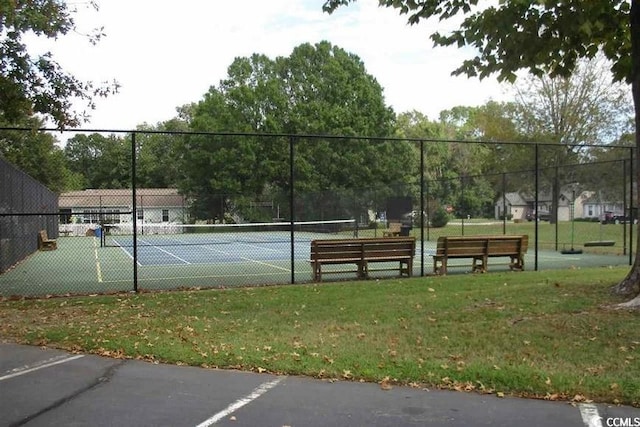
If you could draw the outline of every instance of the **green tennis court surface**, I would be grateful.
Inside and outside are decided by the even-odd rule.
[[[292,276],[292,252],[289,242],[261,243],[233,242],[222,244],[204,244],[164,246],[147,244],[140,240],[137,255],[137,271],[140,290],[246,286],[290,283]],[[95,237],[60,237],[58,241],[58,250],[36,252],[12,269],[0,275],[0,296],[34,296],[120,292],[133,290],[134,264],[134,248],[125,246],[100,247],[100,240]],[[550,269],[626,265],[630,257],[619,255],[606,255],[589,253],[566,255],[551,251],[540,251],[538,255],[538,266],[540,270]],[[308,261],[310,246],[307,241],[295,241],[293,253],[293,277],[297,284],[312,281],[312,271]],[[432,273],[432,255],[435,250],[435,241],[424,242],[424,258],[421,252],[421,241],[417,245],[418,249],[414,265],[414,277],[421,274],[423,257],[425,276]],[[330,280],[356,279],[352,265],[337,265],[328,267],[345,274],[331,274]],[[449,274],[469,273],[471,264],[470,259],[449,261]],[[488,272],[508,270],[507,260],[491,259]],[[534,270],[534,253],[530,250],[525,259],[525,270]],[[393,276],[398,272],[374,272],[370,275],[375,279]]]

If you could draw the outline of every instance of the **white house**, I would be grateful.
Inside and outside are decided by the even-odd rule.
[[[187,219],[187,205],[185,197],[180,194],[177,189],[169,188],[136,189],[136,212],[133,212],[132,189],[91,189],[61,193],[59,199],[60,224],[96,224],[107,223],[111,224],[130,223],[135,219],[140,223],[185,223]]]
[[[507,218],[520,220],[525,219],[531,208],[531,206],[519,192],[511,192],[505,193],[504,197],[499,197],[495,204],[495,218],[500,220],[506,211]]]
[[[584,191],[577,195],[570,191],[562,190],[558,198],[558,221],[567,221],[571,220],[571,210],[573,205],[573,218],[591,218],[595,217],[599,218],[606,211],[610,211],[617,212],[622,210],[618,203],[611,203],[611,202],[596,204],[594,201],[594,191]],[[536,212],[535,197],[528,194],[517,192],[511,192],[497,198],[494,207],[496,220],[502,217],[503,210],[506,211],[507,216],[516,219],[532,218]],[[552,198],[550,193],[540,192],[538,199],[537,212],[542,215],[547,214],[552,211]]]
[[[609,201],[603,198],[598,194],[594,192],[588,192],[589,194],[582,201],[583,212],[580,217],[585,218],[596,218],[601,219],[605,217],[605,213],[611,213],[614,215],[624,215],[624,206],[622,202]]]

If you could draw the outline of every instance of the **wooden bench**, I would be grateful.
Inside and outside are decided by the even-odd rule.
[[[395,222],[391,222],[386,230],[383,230],[383,237],[389,237],[400,236],[401,232],[401,228],[402,224],[400,223]]]
[[[528,247],[528,235],[497,235],[495,236],[443,236],[438,239],[436,253],[433,257],[435,274],[447,275],[448,260],[455,258],[472,258],[472,272],[486,272],[488,268],[488,259],[495,257],[510,257],[509,266],[511,270],[524,270],[524,256]]]
[[[53,250],[57,249],[57,244],[56,240],[50,239],[48,238],[47,231],[45,230],[41,230],[38,234],[38,249],[41,250]]]
[[[356,265],[356,270],[337,270],[325,271],[324,274],[336,273],[356,272],[359,279],[365,279],[369,277],[369,272],[374,270],[369,270],[369,264],[376,262],[398,262],[397,266],[392,268],[388,267],[376,269],[375,271],[399,271],[401,276],[405,275],[412,276],[413,270],[413,259],[415,255],[416,241],[414,237],[395,237],[391,238],[371,238],[315,240],[311,242],[311,255],[310,260],[313,270],[314,281],[322,281],[322,266],[329,264],[352,264]]]

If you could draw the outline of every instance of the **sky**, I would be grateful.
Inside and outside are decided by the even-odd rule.
[[[53,41],[32,40],[29,45],[40,51],[50,51],[66,71],[81,79],[97,83],[116,80],[121,87],[118,94],[96,99],[97,105],[84,129],[134,129],[141,124],[153,125],[175,117],[177,107],[201,100],[206,92],[227,76],[227,69],[236,57],[247,57],[255,53],[264,54],[271,58],[290,55],[295,46],[326,40],[359,57],[370,75],[374,76],[383,88],[386,102],[397,113],[416,110],[435,120],[441,111],[458,105],[473,106],[483,104],[489,100],[504,100],[507,96],[503,87],[491,78],[482,80],[451,76],[451,72],[465,59],[472,57],[473,51],[465,49],[433,47],[429,35],[438,23],[429,21],[411,27],[394,9],[378,7],[378,0],[360,0],[329,15],[322,11],[323,0],[180,0],[98,0],[99,11],[89,7],[87,2],[70,0],[69,4],[79,8],[75,18],[80,34],[70,34]],[[105,35],[94,47],[81,34],[103,26]]]

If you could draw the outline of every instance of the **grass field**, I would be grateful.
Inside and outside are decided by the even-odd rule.
[[[626,275],[627,267],[552,270],[541,272],[500,273],[323,284],[309,284],[199,291],[165,292],[43,299],[0,300],[0,338],[33,345],[42,345],[113,357],[142,359],[151,361],[307,376],[325,379],[378,382],[385,389],[395,384],[557,400],[610,402],[640,406],[640,341],[638,333],[639,312],[610,309],[619,300],[608,292],[610,287]]]
[[[558,251],[566,247],[570,247],[572,240],[575,247],[582,248],[585,242],[591,242],[614,241],[614,246],[596,246],[586,249],[590,252],[620,255],[628,253],[630,233],[629,225],[623,224],[602,224],[595,222],[576,221],[573,223],[564,221],[554,224],[542,220],[538,225],[539,249],[544,250],[555,250],[557,241]],[[435,240],[442,235],[470,235],[485,234],[489,235],[500,234],[528,234],[530,238],[530,249],[532,249],[536,222],[516,222],[509,221],[505,223],[501,221],[482,219],[474,219],[462,221],[458,219],[450,221],[446,227],[424,229],[424,235],[430,240]],[[383,228],[376,230],[370,229],[361,230],[359,234],[363,236],[381,235]],[[633,226],[633,248],[635,248],[637,226]],[[411,233],[417,237],[421,235],[419,228],[413,228]]]

